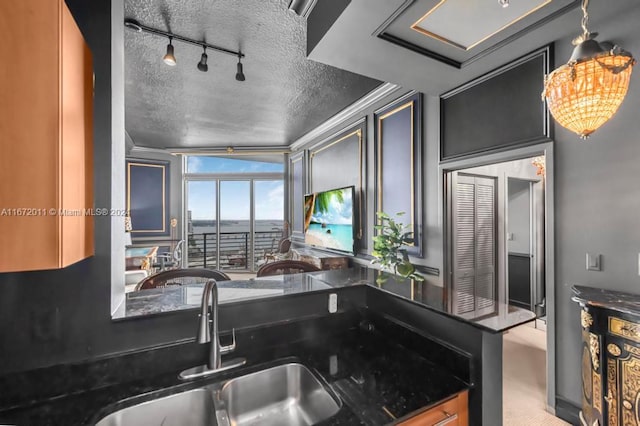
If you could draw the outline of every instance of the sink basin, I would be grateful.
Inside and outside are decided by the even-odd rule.
[[[338,402],[329,393],[315,376],[303,365],[296,363],[290,363],[232,379],[224,384],[219,394],[219,399],[224,406],[231,424],[235,426],[251,426],[255,425],[266,426],[310,426],[328,418],[337,413],[340,407]]]
[[[216,425],[216,413],[211,391],[203,388],[199,388],[141,403],[115,412],[107,416],[98,422],[95,426],[138,426],[142,425],[157,426],[212,425]]]
[[[306,367],[298,363],[290,363],[270,368],[228,380],[142,402],[114,412],[101,419],[95,426],[259,426],[311,426],[334,415],[340,408],[340,403]]]

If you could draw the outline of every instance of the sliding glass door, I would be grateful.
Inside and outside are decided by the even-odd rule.
[[[279,241],[287,233],[284,229],[284,180],[255,178],[241,179],[186,178],[186,211],[188,236],[187,265],[192,268],[197,267],[226,270],[255,271],[264,261],[266,254],[276,249]]]
[[[236,181],[220,180],[219,184],[220,190],[219,204],[220,214],[219,237],[219,269],[231,269],[252,270],[251,259],[252,238],[251,211],[251,180]]]

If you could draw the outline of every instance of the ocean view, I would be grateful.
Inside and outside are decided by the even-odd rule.
[[[220,232],[224,233],[247,232],[250,230],[250,220],[222,220],[220,223]],[[194,234],[213,233],[217,232],[215,220],[192,220],[189,226],[188,232]],[[255,231],[260,233],[263,232],[281,232],[285,223],[281,220],[272,220],[255,220]]]
[[[352,252],[354,243],[353,234],[353,229],[352,225],[332,224],[324,224],[312,223],[309,226],[305,235],[305,242],[313,245],[337,249],[343,251]]]

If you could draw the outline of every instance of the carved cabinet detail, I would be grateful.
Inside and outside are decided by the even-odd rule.
[[[581,287],[573,287],[576,294],[573,299],[582,305],[580,320],[582,339],[582,410],[580,414],[581,423],[585,426],[640,426],[640,311],[634,311],[635,307],[640,306],[640,296]]]

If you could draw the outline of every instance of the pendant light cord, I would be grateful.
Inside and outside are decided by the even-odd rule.
[[[581,24],[583,31],[583,36],[585,40],[588,39],[590,34],[587,28],[589,18],[587,10],[589,4],[589,0],[582,0],[582,6],[581,6],[583,13],[583,17],[581,23]]]

